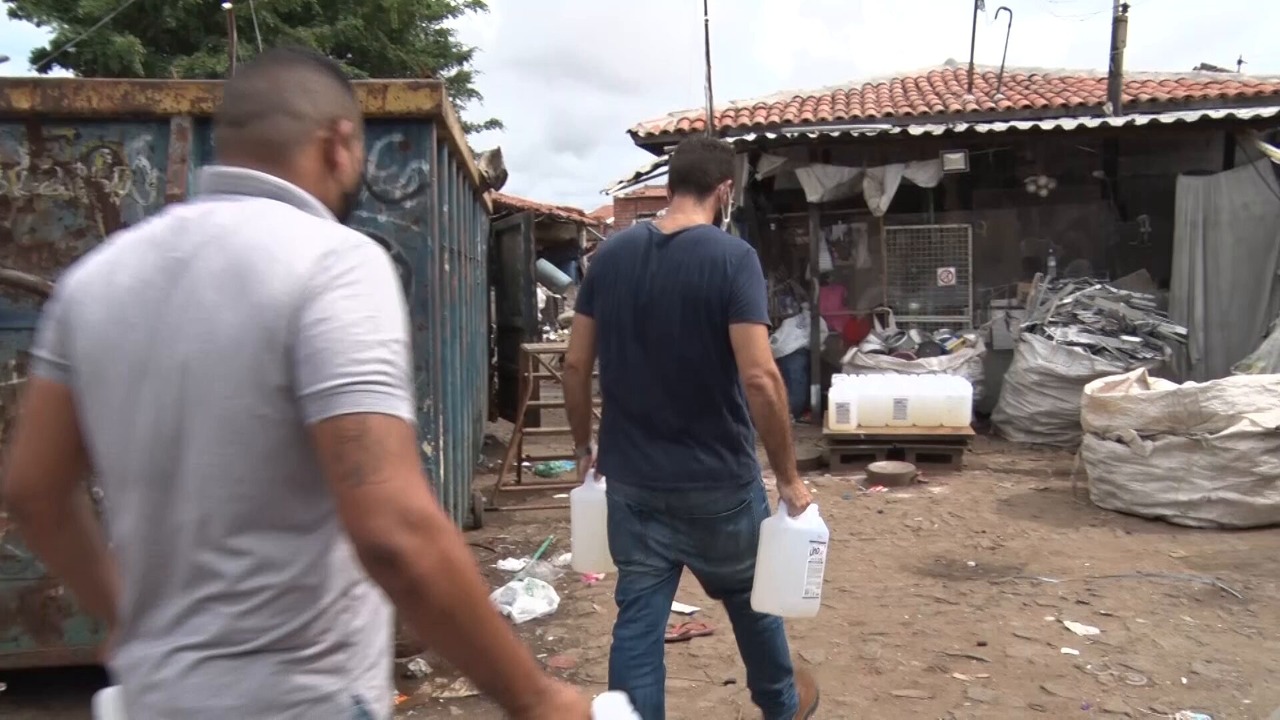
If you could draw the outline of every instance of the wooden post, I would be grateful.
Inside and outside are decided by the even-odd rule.
[[[819,299],[820,285],[821,209],[819,204],[811,203],[808,206],[809,232],[809,266],[811,282],[810,301],[810,341],[811,367],[810,384],[811,422],[820,427],[823,421],[822,404],[822,338],[820,330],[820,316]]]

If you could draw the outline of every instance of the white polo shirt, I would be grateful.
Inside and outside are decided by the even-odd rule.
[[[281,179],[245,169],[211,166],[199,172],[197,196],[111,237],[65,272],[43,313],[32,353],[34,374],[70,385],[105,502],[105,524],[122,573],[121,636],[109,670],[123,687],[129,715],[140,720],[350,720],[358,703],[369,707],[375,719],[391,716],[393,609],[365,574],[340,523],[307,434],[308,424],[355,411],[389,414],[415,421],[407,309],[397,275],[387,253],[373,241],[341,224],[313,197]]]

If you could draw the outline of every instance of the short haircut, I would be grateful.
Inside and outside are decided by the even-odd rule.
[[[312,50],[292,47],[268,49],[242,67],[224,86],[223,97],[214,119],[215,147],[219,155],[230,155],[271,163],[287,160],[319,130],[338,120],[350,120],[361,126],[361,112],[352,84],[336,62]]]
[[[682,141],[677,147],[669,162],[668,187],[671,196],[683,195],[692,196],[701,200],[710,197],[719,186],[733,177],[734,155],[732,147],[724,141],[706,136],[697,136]]]

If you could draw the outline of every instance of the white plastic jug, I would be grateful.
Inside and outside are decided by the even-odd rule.
[[[972,419],[973,387],[969,380],[961,377],[949,376],[947,380],[948,388],[944,405],[942,424],[947,427],[966,427],[970,425]]]
[[[938,427],[942,425],[945,400],[945,376],[930,374],[910,377],[914,388],[914,395],[911,410],[911,417],[912,425],[919,427]]]
[[[919,393],[911,376],[887,376],[885,385],[886,391],[886,407],[888,411],[888,417],[884,425],[891,427],[911,427],[915,411],[913,403]]]
[[[591,720],[641,720],[640,716],[635,710],[626,693],[619,691],[608,691],[596,697],[591,706]]]
[[[821,518],[817,504],[812,504],[798,517],[793,518],[788,515],[785,504],[780,502],[776,513],[762,522],[751,601],[752,608],[758,612],[784,617],[814,617],[820,609],[822,588],[829,541],[829,530]]]
[[[855,376],[834,375],[828,395],[828,412],[827,425],[830,430],[838,432],[852,432],[858,427],[858,394]]]
[[[608,545],[606,483],[604,477],[597,475],[593,469],[586,474],[583,484],[570,492],[571,548],[573,569],[580,573],[611,573],[616,571]]]
[[[91,704],[93,720],[127,720],[122,689],[118,686],[110,686],[99,691],[94,695]]]

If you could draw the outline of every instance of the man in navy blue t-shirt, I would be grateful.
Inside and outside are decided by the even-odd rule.
[[[565,369],[565,395],[581,476],[595,461],[608,482],[609,546],[619,572],[615,597],[619,609],[610,657],[609,688],[628,692],[643,720],[659,720],[665,716],[664,632],[683,568],[689,568],[711,597],[725,603],[744,663],[752,698],[768,720],[811,718],[819,699],[812,677],[793,668],[781,618],[755,613],[750,604],[760,523],[770,514],[755,447],[755,433],[758,429],[788,512],[796,516],[810,504],[810,496],[796,469],[785,386],[770,351],[766,283],[753,247],[718,228],[732,190],[733,150],[723,141],[700,137],[681,142],[669,163],[669,208],[661,219],[636,225],[609,238],[597,251],[579,293]],[[592,444],[592,372],[598,356],[603,404],[598,459]]]

